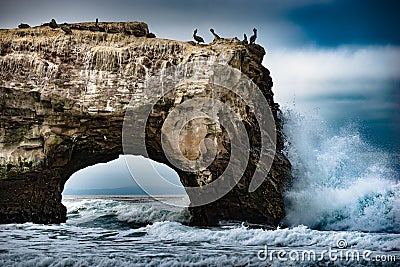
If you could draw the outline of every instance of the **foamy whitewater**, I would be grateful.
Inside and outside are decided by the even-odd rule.
[[[332,131],[317,117],[305,117],[287,109],[283,113],[288,144],[286,153],[293,165],[294,182],[285,194],[287,214],[281,228],[270,230],[238,223],[222,223],[220,227],[202,228],[184,225],[191,219],[186,209],[169,206],[145,196],[65,196],[63,202],[68,211],[68,221],[60,225],[14,224],[0,225],[0,266],[199,266],[357,266],[361,265],[378,266],[400,266],[400,195],[399,175],[396,171],[394,157],[369,145],[352,126],[337,132]],[[182,197],[173,197],[175,201],[184,201]]]

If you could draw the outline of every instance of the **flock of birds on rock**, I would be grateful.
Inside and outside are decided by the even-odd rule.
[[[194,40],[198,43],[196,44],[204,43],[204,39],[200,36],[197,35],[197,29],[195,29],[193,35]],[[255,44],[255,41],[257,37],[257,29],[255,28],[253,28],[253,34],[250,38],[250,44]],[[210,31],[212,34],[214,38],[213,42],[222,38],[217,34],[215,33],[214,29],[211,28]],[[247,36],[245,32],[244,34],[244,38],[242,41],[243,44],[248,44]]]
[[[47,26],[53,29],[61,28],[62,32],[63,30],[65,34],[72,34],[72,30],[88,30],[94,32],[98,32],[113,33],[111,34],[118,33],[123,33],[127,35],[133,35],[139,37],[146,36],[144,37],[150,38],[154,38],[157,36],[153,33],[143,33],[133,32],[129,29],[122,29],[113,27],[109,27],[102,25],[101,27],[98,20],[96,17],[95,25],[89,25],[89,26],[77,24],[72,24],[64,23],[60,25],[58,24],[54,18],[50,22],[42,24],[41,26]],[[30,28],[30,25],[23,23],[17,26],[19,27],[17,28],[23,29]]]
[[[106,32],[106,29],[98,25],[98,19],[96,18],[95,25],[89,26],[90,27],[79,25],[69,25],[65,22],[60,28],[67,34],[72,34],[72,29],[83,30],[97,31],[102,32]],[[254,44],[257,37],[257,29],[253,27],[253,34],[250,38],[249,42],[248,42],[246,33],[244,33],[244,38],[242,41],[243,44]],[[200,36],[197,35],[197,29],[194,29],[193,37],[197,44],[204,43],[204,39]],[[56,19],[52,19],[49,23],[45,23],[41,26],[48,26],[53,29],[59,28],[59,26],[55,20]],[[210,31],[214,37],[213,41],[217,40],[222,39],[211,27]],[[108,28],[106,33],[119,33],[119,29],[113,28]],[[30,28],[29,24],[22,23],[17,27],[21,29]],[[152,33],[148,33],[146,37],[151,38],[157,37]]]

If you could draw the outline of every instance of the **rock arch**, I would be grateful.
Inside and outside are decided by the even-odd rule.
[[[191,44],[169,40],[140,38],[118,34],[111,36],[100,33],[83,33],[66,36],[56,31],[49,32],[40,28],[24,29],[26,34],[19,38],[20,33],[16,31],[1,32],[0,75],[1,80],[0,95],[1,116],[0,135],[0,223],[15,222],[58,223],[66,221],[66,209],[61,203],[61,193],[66,180],[77,170],[102,162],[111,161],[124,153],[122,138],[125,114],[132,97],[137,100],[146,99],[149,93],[143,90],[147,76],[167,66],[199,60],[216,61],[239,69],[257,84],[272,109],[277,131],[277,149],[272,166],[261,186],[255,192],[249,192],[248,187],[259,156],[257,150],[261,134],[249,107],[240,103],[239,97],[233,105],[242,110],[242,121],[250,138],[250,158],[240,183],[221,199],[201,207],[190,207],[193,225],[215,225],[220,220],[237,220],[277,225],[284,215],[282,193],[284,182],[290,178],[290,164],[282,153],[283,142],[277,104],[273,101],[272,82],[267,69],[260,63],[265,53],[262,47],[255,45],[245,45],[234,39],[224,39],[206,46],[195,46]],[[165,117],[176,102],[193,97],[193,93],[188,92],[181,94],[175,93],[159,102],[147,120],[146,137],[147,156],[156,161],[167,164],[177,171],[184,186],[203,186],[210,176],[218,177],[225,168],[230,156],[230,148],[223,127],[219,127],[219,136],[212,136],[216,141],[218,155],[211,166],[202,172],[183,171],[170,164],[163,152],[160,133]],[[212,135],[206,128],[200,133],[200,139]],[[196,148],[198,135],[188,134]],[[199,121],[196,126],[206,125],[207,121]],[[207,96],[206,87],[201,94]],[[219,97],[229,97],[227,92]],[[197,153],[192,151],[189,158]]]

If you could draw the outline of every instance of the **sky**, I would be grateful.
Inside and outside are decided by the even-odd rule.
[[[262,63],[270,70],[274,83],[275,100],[284,106],[295,108],[306,115],[317,114],[324,118],[333,129],[339,129],[349,124],[356,124],[364,138],[374,145],[386,151],[400,153],[400,69],[400,36],[398,28],[400,24],[400,1],[390,0],[373,1],[369,0],[298,0],[214,1],[207,0],[199,1],[163,0],[117,1],[79,1],[75,0],[67,1],[52,0],[40,1],[0,1],[0,28],[12,28],[23,22],[34,26],[46,22],[53,18],[60,22],[70,22],[93,21],[97,18],[101,21],[143,21],[148,23],[150,31],[155,33],[157,37],[186,41],[191,39],[193,29],[198,28],[198,34],[208,42],[213,40],[208,28],[213,28],[222,37],[242,37],[244,32],[250,37],[253,26],[258,29],[258,42],[268,51]],[[96,176],[99,182],[100,173],[83,176]],[[112,186],[105,181],[101,186]],[[103,180],[107,181],[109,175],[104,175]],[[114,177],[124,177],[117,172]],[[127,180],[120,178],[123,185]]]

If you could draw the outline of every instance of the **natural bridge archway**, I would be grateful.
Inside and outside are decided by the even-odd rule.
[[[63,197],[74,197],[83,195],[87,196],[98,195],[148,195],[162,198],[164,195],[174,196],[187,199],[186,193],[177,173],[172,169],[165,165],[140,156],[126,156],[124,155],[115,160],[105,163],[101,163],[82,169],[75,173],[66,181],[63,192]],[[146,179],[151,190],[146,192],[136,183],[134,178],[128,168],[126,161],[131,161],[132,166],[135,170],[134,175],[144,177],[141,179]],[[157,183],[158,179],[164,179],[167,181],[166,185],[161,185]],[[149,168],[146,166],[153,165]]]
[[[218,186],[210,189],[227,194],[208,204],[190,207],[193,225],[215,225],[220,220],[237,220],[277,225],[284,215],[282,192],[284,183],[290,176],[290,164],[282,153],[283,141],[278,113],[280,107],[273,101],[272,82],[268,70],[261,65],[265,50],[257,45],[244,45],[236,39],[222,39],[208,45],[197,45],[169,40],[128,37],[118,34],[113,36],[100,33],[83,32],[66,37],[61,31],[50,31],[38,28],[1,32],[0,75],[1,80],[0,95],[1,116],[0,149],[0,222],[20,222],[57,223],[66,221],[66,209],[61,203],[61,193],[68,178],[75,172],[88,166],[117,159],[122,154],[142,155],[171,167],[177,172],[183,185],[192,188],[204,188],[216,181]],[[239,71],[224,72],[222,81],[201,67],[196,69],[201,77],[176,86],[176,90],[169,91],[164,87],[177,75],[192,75],[195,68],[181,67],[176,74],[167,72],[169,66],[197,66],[201,63],[208,65],[230,66]],[[189,189],[188,194],[192,202],[197,203],[209,195]],[[148,78],[157,73],[162,74],[157,87],[146,87]],[[264,142],[276,135],[276,153],[270,154],[274,147],[264,146]],[[266,104],[262,107],[246,103],[247,99],[264,99]],[[147,24],[121,23],[117,27],[143,27],[148,33]],[[233,88],[213,87],[208,84],[226,82]],[[270,118],[261,115],[266,105],[271,108]],[[168,117],[180,118],[190,117],[183,126],[180,119],[167,121]],[[192,110],[197,108],[206,116],[192,116]],[[229,120],[225,113],[227,105],[232,112]],[[271,164],[263,164],[265,155]],[[230,177],[237,177],[234,181],[225,183]],[[256,90],[245,91],[248,85]],[[248,149],[238,148],[247,143]],[[254,182],[254,174],[261,178]],[[243,83],[242,74],[248,80]],[[176,131],[172,125],[179,125]],[[224,179],[217,179],[224,173]]]

